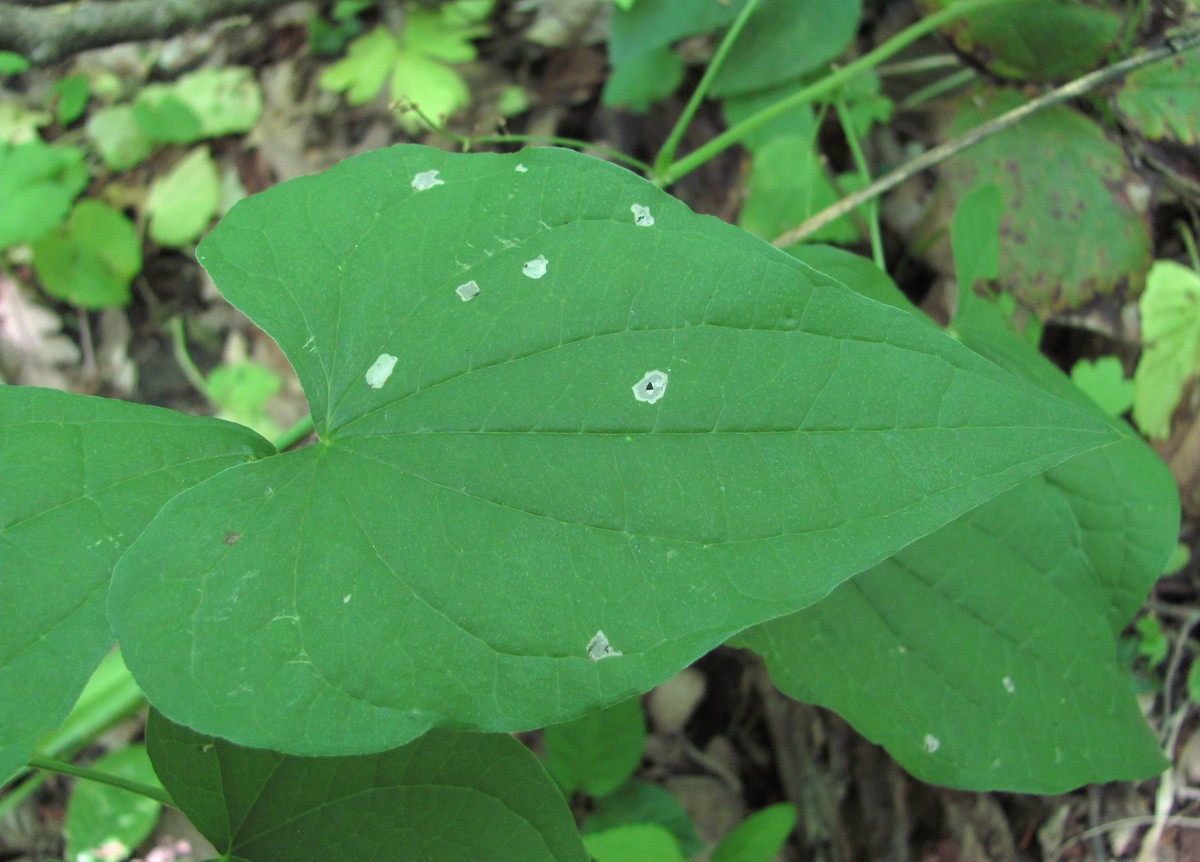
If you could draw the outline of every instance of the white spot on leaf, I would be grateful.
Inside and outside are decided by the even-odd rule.
[[[657,402],[664,395],[668,382],[668,376],[665,372],[655,370],[647,372],[632,388],[636,400],[652,404]]]
[[[594,661],[598,661],[606,658],[623,656],[622,652],[613,649],[608,639],[602,630],[599,630],[589,642],[586,648],[588,658]]]
[[[540,279],[546,274],[548,263],[547,259],[544,255],[540,255],[536,258],[528,261],[523,266],[523,274],[528,277],[534,279]]]
[[[475,280],[471,280],[456,287],[456,292],[463,302],[467,302],[479,295],[481,291],[479,286]]]
[[[635,225],[645,227],[654,226],[655,220],[651,214],[648,206],[636,203],[631,205],[631,210],[634,216],[634,221]]]
[[[347,595],[343,596],[342,602],[344,605],[349,603],[353,595],[349,594],[345,594]]]
[[[430,170],[415,174],[412,181],[412,188],[416,191],[423,191],[439,185],[443,185],[444,181],[438,177],[439,170]]]
[[[925,752],[931,754],[936,752],[940,747],[940,740],[931,734],[928,734],[924,737],[923,746]]]
[[[1006,692],[1010,694],[1015,693],[1015,684],[1010,676],[1005,676],[1002,681],[1003,686]]]
[[[525,173],[529,170],[524,164],[518,164],[514,170],[520,173]]]
[[[399,358],[385,353],[380,355],[366,372],[365,378],[368,385],[375,389],[381,388],[389,378]]]

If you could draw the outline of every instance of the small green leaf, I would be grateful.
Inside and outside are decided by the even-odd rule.
[[[125,849],[117,858],[125,858],[152,833],[162,808],[159,802],[126,790],[95,782],[78,781],[68,800],[63,831],[66,839],[67,855],[78,862],[95,862],[113,858],[116,845]],[[161,785],[143,745],[131,745],[113,751],[90,764],[91,769],[156,787]]]
[[[614,792],[594,801],[591,811],[583,821],[582,827],[583,833],[604,832],[617,827],[641,823],[655,823],[668,829],[675,837],[685,856],[692,857],[704,849],[704,845],[697,836],[693,823],[674,795],[659,785],[631,778]]]
[[[262,109],[262,94],[251,69],[241,67],[203,68],[183,76],[173,83],[148,85],[140,90],[132,106],[133,116],[147,138],[154,142],[189,144],[203,139],[247,132],[256,124]]]
[[[861,177],[854,173],[838,177],[840,190],[836,189],[826,174],[824,160],[816,150],[812,139],[788,135],[775,138],[755,150],[744,204],[738,218],[739,226],[757,236],[769,241],[840,199],[844,193],[850,192],[864,185]],[[850,243],[861,237],[851,215],[847,215],[827,225],[808,237],[806,241],[817,242]]]
[[[1134,403],[1135,393],[1135,385],[1133,381],[1125,377],[1121,362],[1117,357],[1107,356],[1093,361],[1081,359],[1072,367],[1071,376],[1074,383],[1100,406],[1108,415],[1119,416],[1130,410]]]
[[[110,573],[118,557],[168,499],[226,467],[275,451],[268,443],[240,426],[140,405],[33,388],[0,386],[0,475],[22,493],[0,495],[0,544],[5,558],[0,570],[0,593],[11,598],[0,604],[0,689],[7,693],[0,700],[0,778],[6,778],[26,761],[36,741],[66,718],[92,671],[114,642],[105,611]]]
[[[1142,326],[1143,351],[1134,374],[1135,393],[1133,417],[1139,428],[1150,437],[1163,440],[1170,435],[1170,420],[1187,382],[1200,371],[1200,276],[1194,270],[1173,261],[1156,261],[1150,271],[1145,291],[1139,303]]]
[[[661,825],[649,823],[618,826],[603,832],[591,833],[583,836],[583,844],[592,859],[596,862],[685,862],[678,843],[674,835]]]
[[[88,182],[82,151],[72,147],[48,145],[37,139],[15,146],[0,143],[0,221],[0,251],[17,243],[36,240],[60,224],[67,215],[75,198]]]
[[[85,110],[90,93],[90,87],[88,79],[85,75],[77,73],[63,77],[54,84],[52,91],[55,101],[55,114],[58,121],[61,125],[68,125],[76,120]]]
[[[282,380],[278,375],[254,361],[220,365],[211,372],[208,378],[208,394],[219,407],[218,417],[247,426],[268,439],[278,436],[281,429],[268,415],[265,408],[270,399],[277,394],[282,387]]]
[[[795,825],[797,817],[796,807],[789,803],[780,803],[763,809],[753,814],[737,826],[721,840],[710,857],[710,862],[770,862],[781,849]]]
[[[113,170],[126,170],[143,161],[153,149],[153,141],[135,117],[135,109],[128,105],[117,105],[96,110],[90,117],[85,128],[85,133],[102,158],[106,166]]]
[[[96,200],[86,199],[79,202],[62,228],[43,237],[33,244],[33,264],[38,277],[47,293],[69,303],[91,309],[121,306],[129,303],[130,283],[142,266],[141,242],[133,225],[123,214]]]
[[[399,55],[394,64],[390,85],[390,94],[400,110],[397,116],[401,125],[412,133],[425,127],[425,122],[414,112],[404,110],[409,104],[419,108],[422,114],[436,122],[442,123],[457,110],[469,103],[470,94],[465,81],[453,68],[419,53],[406,51]]]
[[[1200,660],[1193,660],[1188,672],[1186,680],[1186,684],[1189,700],[1196,705],[1200,705]]]
[[[636,697],[615,705],[589,713],[571,722],[548,727],[544,732],[545,764],[547,770],[565,792],[581,790],[597,798],[606,796],[625,783],[640,763],[646,739],[645,725],[640,702]]]
[[[180,247],[195,241],[207,228],[217,211],[220,195],[220,182],[215,165],[207,147],[198,147],[186,156],[166,174],[156,179],[150,189],[146,205],[146,212],[149,218],[149,235],[159,246]]]
[[[361,862],[365,859],[420,860],[424,862],[583,862],[585,855],[571,814],[562,797],[531,753],[511,736],[435,731],[401,748],[374,755],[334,758],[297,758],[265,750],[249,749],[178,726],[152,711],[147,727],[147,744],[157,772],[179,808],[224,857],[255,862],[292,862],[299,859],[320,859],[324,862]]]
[[[1200,57],[1194,49],[1135,71],[1125,78],[1117,95],[1116,105],[1124,121],[1152,140],[1166,139],[1185,146],[1193,146],[1200,142]]]
[[[318,82],[323,89],[335,92],[345,92],[346,101],[352,105],[365,104],[376,97],[390,74],[399,54],[398,42],[385,27],[377,26],[369,32],[352,41],[345,57],[324,70]]]
[[[30,65],[29,61],[21,55],[10,51],[0,51],[0,76],[9,76],[19,74],[29,69]]]
[[[1169,645],[1161,627],[1159,620],[1154,616],[1147,614],[1136,621],[1134,628],[1138,636],[1137,654],[1146,659],[1148,664],[1152,668],[1157,667],[1166,659],[1169,649]]]

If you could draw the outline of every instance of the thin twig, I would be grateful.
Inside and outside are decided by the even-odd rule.
[[[1101,84],[1113,80],[1139,68],[1200,46],[1200,30],[1178,36],[1167,46],[1150,50],[1085,75],[978,126],[959,137],[934,147],[880,178],[868,186],[809,218],[799,225],[776,238],[772,243],[777,247],[786,247],[796,243],[866,202],[989,137],[1017,124],[1027,117],[1045,108],[1085,94]]]

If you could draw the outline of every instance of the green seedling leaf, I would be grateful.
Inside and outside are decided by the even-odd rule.
[[[697,215],[648,182],[611,164],[560,149],[466,156],[404,145],[349,159],[321,175],[294,180],[238,203],[200,245],[198,256],[227,298],[280,343],[305,389],[320,443],[224,472],[170,502],[119,563],[109,609],[129,667],[155,706],[188,725],[247,744],[313,755],[359,753],[400,744],[440,724],[500,732],[555,724],[652,688],[742,628],[817,602],[838,584],[1028,477],[1073,456],[1117,442],[1119,435],[1088,411],[1032,388],[908,313],[864,298],[734,227]]]
[[[107,167],[112,170],[125,170],[138,164],[148,156],[153,148],[154,143],[141,124],[136,120],[134,107],[127,105],[104,107],[93,113],[86,124],[85,132],[92,145],[98,152]]]
[[[1172,261],[1157,261],[1150,270],[1145,291],[1139,302],[1144,348],[1134,375],[1135,391],[1133,417],[1139,428],[1151,438],[1164,439],[1170,435],[1170,420],[1187,382],[1200,371],[1200,276],[1194,270]]]
[[[967,788],[1054,793],[1091,781],[1141,777],[1160,771],[1164,762],[1132,696],[1127,670],[1115,661],[1117,636],[1138,608],[1174,545],[1178,526],[1178,494],[1161,460],[1131,433],[1119,446],[1081,456],[1019,485],[835,590],[823,603],[749,631],[738,640],[766,657],[773,680],[789,696],[834,708],[922,780]],[[992,360],[1075,403],[1087,403],[1066,378],[1001,322],[987,326],[982,312],[955,324],[959,337]]]
[[[603,832],[591,833],[583,836],[583,843],[593,862],[645,862],[650,859],[659,862],[685,862],[677,840],[671,832],[662,826],[654,823],[621,825]]]
[[[0,76],[10,76],[22,73],[30,68],[30,63],[26,58],[19,54],[9,51],[0,51]]]
[[[838,178],[839,192],[827,175],[824,160],[816,150],[812,139],[793,136],[782,136],[773,139],[755,150],[744,204],[738,218],[739,226],[757,236],[769,240],[796,226],[810,216],[839,200],[844,194],[855,190],[864,184],[858,174],[844,174]],[[815,242],[849,243],[861,238],[851,216],[847,215],[811,234],[808,240]]]
[[[1200,142],[1200,59],[1195,51],[1188,51],[1138,70],[1126,77],[1116,98],[1116,106],[1124,121],[1152,140],[1168,140],[1187,146],[1192,146]]]
[[[655,823],[671,831],[685,857],[693,857],[705,848],[697,836],[691,820],[674,795],[657,784],[631,779],[615,791],[595,801],[591,811],[582,823],[582,830],[585,834],[608,831],[617,827],[643,823]]]
[[[0,495],[0,615],[0,689],[7,693],[0,701],[0,777],[8,777],[25,762],[38,738],[63,722],[91,673],[113,642],[104,610],[112,567],[131,541],[170,497],[235,463],[265,456],[274,449],[265,441],[240,426],[149,407],[34,388],[0,387],[0,475],[22,493]]]
[[[156,84],[143,87],[132,105],[133,116],[147,138],[156,143],[172,143],[189,144],[204,139],[248,132],[255,126],[262,110],[262,94],[252,70],[242,67],[203,68],[183,76],[172,84]]]
[[[414,104],[428,117],[439,119],[447,117],[469,102],[470,93],[465,81],[451,65],[473,61],[477,53],[471,41],[490,33],[490,28],[481,23],[490,12],[493,0],[458,0],[433,10],[410,4],[406,9],[404,29],[397,37],[381,26],[352,42],[347,57],[326,70],[321,79],[322,88],[345,93],[349,104],[363,104],[376,98],[385,81],[390,80],[389,96],[399,108],[398,122],[411,132],[419,131],[425,122],[406,109]]]
[[[586,858],[570,812],[558,790],[526,748],[509,736],[437,731],[398,749],[374,755],[336,758],[299,758],[264,750],[249,749],[178,726],[152,711],[147,728],[147,742],[155,768],[178,807],[225,858],[247,862],[283,862],[317,858],[331,862],[360,862],[364,859],[410,859],[425,862],[514,862],[583,862]]]
[[[1110,141],[1100,127],[1071,108],[1053,107],[985,140],[944,164],[934,198],[947,210],[976,186],[995,184],[1001,189],[1003,215],[1000,225],[1000,285],[1041,318],[1079,306],[1119,289],[1139,292],[1152,259],[1146,203],[1149,193],[1119,146]],[[945,136],[954,137],[1023,102],[1021,94],[988,91],[956,101]]]
[[[1092,361],[1084,359],[1078,361],[1071,370],[1071,379],[1080,389],[1091,397],[1104,412],[1112,416],[1119,416],[1129,411],[1134,402],[1135,392],[1135,385],[1133,381],[1125,377],[1121,361],[1116,357],[1108,356]]]
[[[796,807],[789,803],[780,803],[763,809],[753,814],[735,828],[721,840],[710,857],[710,862],[770,862],[781,849],[795,825],[797,817]]]
[[[1137,620],[1134,625],[1134,629],[1137,635],[1137,654],[1146,660],[1148,665],[1153,668],[1161,664],[1166,658],[1169,651],[1169,645],[1163,631],[1160,623],[1156,617],[1148,615]]]
[[[203,138],[201,119],[191,107],[173,93],[168,85],[151,85],[142,89],[132,105],[133,118],[147,139],[154,143],[166,143],[189,144]]]
[[[142,266],[141,242],[133,225],[123,214],[96,200],[87,199],[79,202],[64,225],[59,229],[44,236],[33,244],[33,266],[45,291],[58,299],[90,309],[127,305],[130,297],[130,283]]]
[[[734,44],[713,83],[711,94],[722,98],[755,92],[795,81],[827,64],[847,47],[856,32],[861,13],[861,0],[763,0]],[[670,94],[681,80],[683,62],[670,50],[673,44],[686,37],[716,31],[732,24],[745,0],[719,4],[702,0],[642,0],[630,9],[614,10],[609,46],[609,59],[614,69],[603,95],[605,103],[641,110]]]
[[[544,731],[545,765],[549,773],[566,793],[581,790],[597,798],[607,796],[625,783],[640,763],[646,739],[646,732],[640,700],[633,698],[607,708],[589,713],[571,722],[550,727]]]
[[[90,85],[87,77],[82,74],[73,74],[64,77],[55,82],[52,92],[56,118],[61,125],[69,125],[81,116],[86,107],[90,92]]]
[[[1023,0],[1023,2],[975,12],[943,27],[959,50],[977,59],[994,75],[1021,80],[1047,81],[1078,76],[1099,65],[1113,46],[1122,28],[1122,14],[1112,9],[1063,0]],[[955,0],[920,0],[919,5],[929,14],[951,5]]]
[[[155,180],[149,191],[145,210],[149,218],[149,236],[161,246],[179,247],[192,243],[205,231],[217,211],[220,197],[220,180],[214,163],[207,147],[199,147],[190,153],[166,174]]]
[[[266,413],[266,404],[282,389],[283,381],[278,375],[261,365],[249,361],[217,366],[208,377],[208,394],[218,406],[218,417],[247,426],[268,439],[274,439],[282,430]]]
[[[377,27],[351,42],[345,58],[327,68],[320,76],[320,87],[335,92],[344,92],[347,102],[352,105],[360,105],[371,101],[379,94],[393,67],[399,54],[399,46],[394,36],[385,27]]]
[[[78,781],[68,801],[63,829],[66,840],[67,856],[77,862],[100,862],[107,859],[124,859],[152,833],[162,808],[159,802],[126,790],[90,781]],[[89,765],[91,769],[152,786],[161,786],[144,745],[130,745],[107,754]]]
[[[48,145],[37,139],[18,145],[0,144],[0,201],[4,202],[0,209],[0,250],[20,242],[29,242],[40,238],[61,223],[71,208],[71,204],[87,183],[87,172],[81,151],[73,147]]]

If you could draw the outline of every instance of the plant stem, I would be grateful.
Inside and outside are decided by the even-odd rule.
[[[272,442],[278,452],[283,452],[295,445],[314,430],[314,422],[311,413],[306,415],[280,434]]]
[[[46,757],[34,756],[27,762],[30,768],[53,772],[103,784],[125,790],[149,798],[171,808],[177,807],[170,796],[161,788],[83,767],[79,767],[67,762]]]
[[[910,110],[951,90],[968,83],[976,78],[977,74],[974,69],[964,68],[933,82],[911,93],[900,103],[900,107],[905,110]]]
[[[845,104],[843,94],[839,91],[834,100],[834,106],[857,170],[865,185],[871,182],[871,172],[853,123],[853,119]],[[886,274],[886,263],[882,240],[877,201],[873,200],[868,203],[866,215],[873,259],[878,268]]]
[[[707,94],[727,55],[752,13],[756,10],[760,0],[748,0],[737,16],[715,52],[700,81],[664,143],[654,163],[654,174],[664,174],[668,171],[685,132]]]
[[[958,137],[932,148],[880,178],[870,185],[820,212],[775,239],[772,244],[778,247],[787,247],[799,241],[867,201],[877,197],[911,177],[940,163],[975,144],[1016,124],[1037,111],[1084,94],[1099,85],[1144,66],[1200,46],[1200,29],[1177,37],[1167,46],[1150,50],[1085,75],[978,126]]]
[[[877,66],[924,36],[950,21],[991,6],[1019,2],[1019,0],[964,0],[926,17],[897,34],[886,42],[854,61],[736,124],[694,151],[675,162],[665,171],[651,178],[659,187],[666,187],[707,162],[767,123],[795,108],[816,100],[836,90],[858,75]]]
[[[190,384],[214,407],[218,406],[211,393],[207,380],[192,360],[187,348],[183,317],[176,316],[167,321],[167,328],[171,336],[174,358]]]

